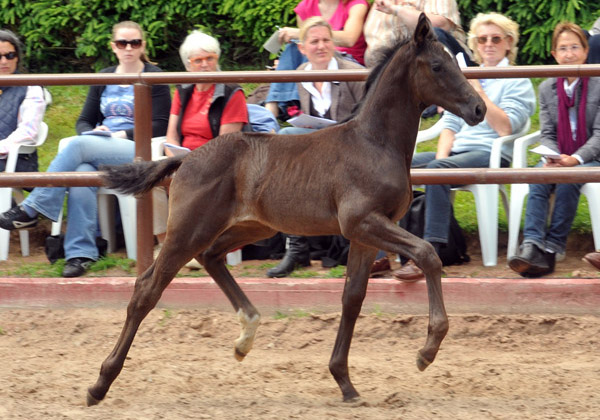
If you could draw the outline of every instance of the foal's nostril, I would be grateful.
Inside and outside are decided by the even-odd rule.
[[[475,111],[476,116],[479,118],[483,118],[485,114],[482,106],[478,105],[477,104]]]

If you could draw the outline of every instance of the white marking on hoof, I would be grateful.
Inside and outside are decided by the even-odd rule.
[[[235,342],[235,350],[234,355],[237,360],[241,362],[252,348],[256,332],[257,329],[260,323],[260,315],[257,314],[250,318],[240,309],[238,312],[238,316],[242,329],[240,336]]]

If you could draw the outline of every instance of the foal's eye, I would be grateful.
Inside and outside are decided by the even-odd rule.
[[[431,62],[431,67],[434,72],[439,72],[442,68],[442,64],[439,62],[433,62],[432,64]]]

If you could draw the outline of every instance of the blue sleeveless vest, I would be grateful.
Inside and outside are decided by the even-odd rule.
[[[19,107],[26,96],[27,88],[26,86],[12,86],[10,87],[1,87],[0,102],[0,139],[3,139],[9,136],[17,127]]]

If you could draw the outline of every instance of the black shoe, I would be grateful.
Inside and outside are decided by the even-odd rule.
[[[554,271],[555,265],[556,254],[547,252],[540,250],[534,243],[525,243],[521,245],[519,254],[509,259],[508,266],[514,271],[525,277],[540,277],[551,273]]]
[[[62,277],[79,277],[83,275],[89,268],[94,262],[94,260],[87,258],[82,257],[78,257],[67,260],[62,273]]]
[[[285,277],[292,273],[297,268],[310,266],[310,255],[308,242],[308,238],[300,236],[288,235],[289,241],[289,246],[281,262],[275,267],[270,269],[266,272],[267,277],[273,277],[278,278]]]
[[[38,217],[30,217],[24,210],[21,206],[16,206],[5,212],[0,215],[0,228],[8,230],[20,229],[25,228],[32,227],[36,225],[38,221]]]

